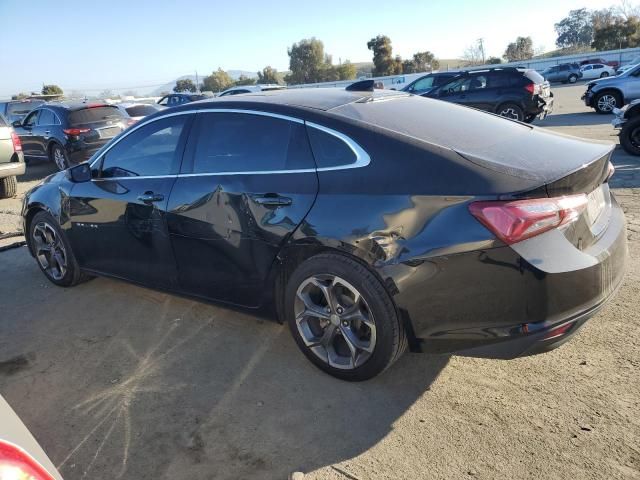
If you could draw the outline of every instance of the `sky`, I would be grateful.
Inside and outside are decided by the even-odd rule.
[[[357,62],[371,61],[373,53],[366,48],[367,41],[381,33],[391,38],[394,53],[408,58],[418,51],[430,50],[439,58],[459,58],[467,46],[479,38],[483,38],[487,55],[502,56],[507,44],[519,36],[532,36],[534,48],[555,49],[554,25],[572,9],[584,7],[595,9],[616,5],[620,0],[407,0],[395,2],[381,2],[354,0],[322,0],[317,2],[298,0],[245,0],[239,1],[191,0],[187,2],[160,0],[110,0],[102,3],[83,0],[0,0],[0,15],[3,37],[0,47],[0,98],[19,92],[40,90],[43,84],[59,84],[65,91],[78,90],[91,94],[106,89],[147,91],[187,74],[207,75],[216,69],[257,71],[268,65],[282,71],[288,69],[287,48],[302,38],[316,37],[324,42],[325,52],[332,55],[335,63],[346,60]]]

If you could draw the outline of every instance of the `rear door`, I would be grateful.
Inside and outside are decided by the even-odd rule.
[[[160,118],[133,129],[102,154],[94,163],[91,181],[74,185],[69,200],[69,214],[71,221],[69,236],[75,254],[82,267],[153,286],[175,288],[175,263],[167,231],[166,214],[168,199],[179,170],[190,121],[193,115],[184,114]]]
[[[52,129],[54,129],[56,125],[56,117],[52,110],[42,108],[39,115],[36,126],[33,130],[32,141],[33,141],[35,150],[42,156],[47,155],[47,144],[52,135]]]
[[[179,283],[184,292],[245,306],[256,306],[261,303],[265,281],[280,248],[305,217],[314,202],[318,188],[315,165],[303,122],[297,119],[251,111],[201,111],[197,116],[185,155],[184,168],[173,189],[168,206],[168,227],[176,259]]]
[[[36,133],[34,131],[37,126],[38,117],[40,113],[40,110],[35,110],[25,117],[20,127],[15,127],[15,131],[19,136],[21,140],[24,156],[37,156],[43,154],[38,151],[37,138],[33,138]]]

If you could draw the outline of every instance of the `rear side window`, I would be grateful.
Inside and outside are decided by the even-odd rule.
[[[75,125],[110,120],[120,120],[125,118],[122,112],[115,106],[102,106],[100,107],[90,107],[79,110],[73,111],[69,113],[69,121],[71,125]]]
[[[534,70],[528,70],[524,72],[524,76],[526,77],[534,83],[537,84],[544,83],[544,77]]]
[[[104,154],[102,162],[101,173],[102,178],[169,175],[177,172],[181,154],[180,141],[187,115],[179,115],[164,118],[150,123],[132,132]]]
[[[357,157],[354,151],[341,139],[322,130],[310,126],[307,130],[316,163],[318,168],[326,168],[350,165],[357,161]]]
[[[262,115],[235,113],[202,113],[197,116],[195,130],[197,139],[194,150],[193,173],[211,173],[254,172],[309,169],[315,167],[303,124],[283,119]]]
[[[506,73],[496,73],[490,74],[488,80],[490,88],[506,88],[510,87],[517,86],[519,82],[519,78],[517,76],[504,72]]]

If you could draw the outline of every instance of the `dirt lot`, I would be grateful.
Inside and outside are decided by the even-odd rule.
[[[297,350],[285,327],[263,318],[100,278],[68,291],[49,285],[23,247],[0,253],[0,392],[22,417],[66,479],[94,478],[167,479],[286,479],[291,472],[302,471],[310,479],[512,479],[517,478],[640,479],[640,162],[618,150],[615,155],[617,196],[629,217],[630,261],[625,283],[615,299],[569,343],[547,354],[507,362],[409,353],[381,377],[359,385],[336,381],[313,368]],[[582,86],[556,88],[556,113],[538,125],[583,137],[613,141],[609,118],[594,114],[579,104]],[[17,228],[19,199],[0,202],[0,232]],[[48,167],[32,163],[28,179],[19,186],[23,193]]]

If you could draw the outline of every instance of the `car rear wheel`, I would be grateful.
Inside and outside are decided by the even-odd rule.
[[[617,92],[605,91],[606,92],[601,92],[596,95],[593,102],[594,107],[597,113],[603,114],[607,114],[612,113],[614,108],[620,108],[622,105],[622,100],[620,96]]]
[[[41,211],[34,216],[29,225],[29,244],[32,252],[41,270],[50,281],[59,286],[68,287],[73,286],[91,277],[82,273],[65,236],[57,222],[49,213]]]
[[[498,115],[507,118],[514,120],[523,121],[524,117],[524,113],[521,107],[513,103],[507,103],[500,106],[497,111]]]
[[[620,143],[626,152],[633,155],[640,155],[640,116],[631,119],[626,122],[620,132]]]
[[[0,178],[0,198],[10,198],[14,197],[17,193],[17,180],[16,176],[10,176],[8,177]]]
[[[321,254],[307,260],[296,269],[288,282],[285,297],[285,312],[290,329],[297,344],[306,357],[320,369],[338,378],[353,381],[361,381],[374,377],[390,366],[406,349],[407,342],[405,332],[388,292],[374,274],[358,262],[345,256],[336,254]]]
[[[60,171],[67,169],[69,166],[68,156],[64,150],[60,145],[56,143],[51,146],[49,152],[49,158],[57,167]]]
[[[609,73],[607,72],[603,72],[600,76],[600,78],[605,78],[609,76]]]
[[[568,78],[568,82],[572,84],[577,82],[576,81],[578,80],[578,76],[574,74],[570,74]]]

